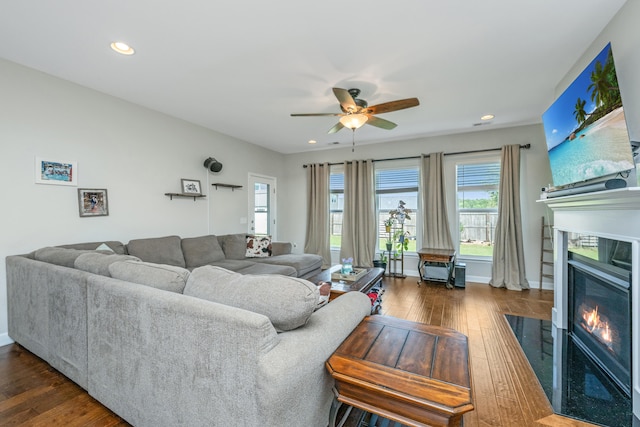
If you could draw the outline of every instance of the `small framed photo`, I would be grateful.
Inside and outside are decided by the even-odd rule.
[[[36,157],[35,172],[35,183],[40,184],[65,185],[70,186],[77,186],[78,172],[77,162],[73,161],[63,161],[46,158]]]
[[[78,189],[78,193],[79,213],[80,217],[107,216],[108,214],[108,206],[107,189]]]
[[[192,195],[202,195],[201,188],[201,184],[199,180],[187,179],[181,179],[182,187],[182,193]]]

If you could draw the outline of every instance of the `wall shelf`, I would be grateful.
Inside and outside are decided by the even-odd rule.
[[[165,195],[170,197],[171,201],[174,197],[187,197],[191,198],[191,196],[194,200],[194,201],[198,198],[205,198],[206,196],[207,195],[198,194],[178,193],[165,193]]]
[[[229,188],[233,191],[236,189],[241,189],[242,187],[242,185],[238,185],[221,183],[213,183],[210,185],[214,186],[218,191],[218,187]]]

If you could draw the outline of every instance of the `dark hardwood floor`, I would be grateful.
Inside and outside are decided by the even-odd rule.
[[[456,329],[469,337],[470,362],[475,410],[464,416],[464,427],[535,426],[592,426],[574,420],[554,415],[547,399],[503,315],[507,313],[550,320],[553,295],[551,291],[530,290],[518,292],[496,289],[484,284],[467,283],[467,287],[448,290],[442,284],[428,283],[418,287],[414,277],[404,279],[385,279],[382,314]],[[26,350],[16,344],[0,347],[0,426],[127,426],[128,424],[92,398],[82,389]]]

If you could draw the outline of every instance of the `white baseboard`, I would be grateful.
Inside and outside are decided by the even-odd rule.
[[[5,334],[0,334],[0,346],[10,345],[11,344],[15,342],[9,337],[8,333],[3,333]]]

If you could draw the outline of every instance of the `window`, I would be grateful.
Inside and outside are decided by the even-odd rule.
[[[405,220],[404,227],[404,232],[408,240],[408,251],[416,252],[416,228],[418,212],[418,195],[419,169],[417,165],[412,165],[391,167],[384,166],[378,167],[376,164],[375,173],[376,202],[378,217],[378,250],[385,250],[387,240],[391,237],[397,244],[398,238],[394,238],[393,234],[402,232],[398,230],[386,232],[384,222],[389,216],[389,211],[396,209],[400,200],[405,201],[405,208],[410,210],[410,219]],[[393,249],[398,250],[398,246]]]
[[[500,162],[487,162],[474,164],[457,164],[457,195],[458,209],[459,241],[458,255],[465,256],[492,257],[497,217],[498,198],[500,175]]]
[[[330,247],[333,249],[339,249],[341,245],[342,224],[344,204],[344,173],[342,165],[337,165],[335,166],[331,166],[330,175]]]

